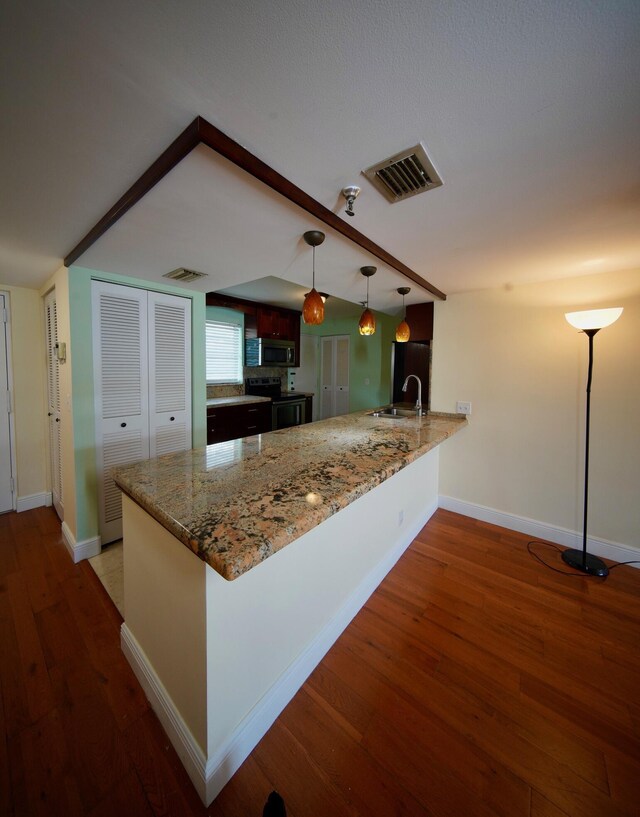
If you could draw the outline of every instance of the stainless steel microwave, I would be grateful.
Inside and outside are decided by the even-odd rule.
[[[245,363],[246,367],[266,366],[277,367],[290,367],[294,365],[295,359],[295,341],[287,340],[278,340],[263,338],[253,338],[245,340]]]

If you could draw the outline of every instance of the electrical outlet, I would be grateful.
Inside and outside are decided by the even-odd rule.
[[[461,414],[470,415],[472,406],[471,402],[465,401],[457,401],[456,406],[456,412]]]
[[[370,385],[370,380],[369,378],[365,378],[364,381],[364,385],[366,386]]]

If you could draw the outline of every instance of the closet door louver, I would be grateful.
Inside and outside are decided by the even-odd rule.
[[[93,309],[96,434],[100,534],[103,544],[121,537],[121,495],[110,475],[111,467],[191,448],[191,299],[107,283],[92,282]]]
[[[149,362],[150,382],[149,405],[150,439],[150,456],[154,457],[191,448],[191,332],[191,300],[150,292],[148,296],[149,300]]]
[[[121,537],[121,494],[110,475],[110,467],[149,458],[147,304],[147,293],[142,290],[99,282],[93,282],[94,377],[96,415],[96,458],[97,462],[100,532],[103,544]]]

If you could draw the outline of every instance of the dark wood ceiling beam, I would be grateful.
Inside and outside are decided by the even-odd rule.
[[[446,295],[407,266],[334,213],[229,137],[202,117],[197,117],[76,246],[64,260],[65,266],[70,266],[103,234],[196,146],[201,143],[206,145],[311,215],[338,232],[437,298],[445,301]]]

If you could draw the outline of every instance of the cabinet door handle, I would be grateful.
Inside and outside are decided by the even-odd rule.
[[[60,421],[60,419],[59,418],[55,418],[55,422],[59,423]]]
[[[123,422],[120,424],[122,428],[126,427],[126,422]]]
[[[247,425],[247,430],[255,429],[258,427],[255,425],[249,425],[248,427]]]
[[[255,413],[259,410],[254,408],[252,409],[248,409],[248,413]]]
[[[172,416],[171,418],[170,416],[170,421],[174,421],[175,419],[176,418]]]

